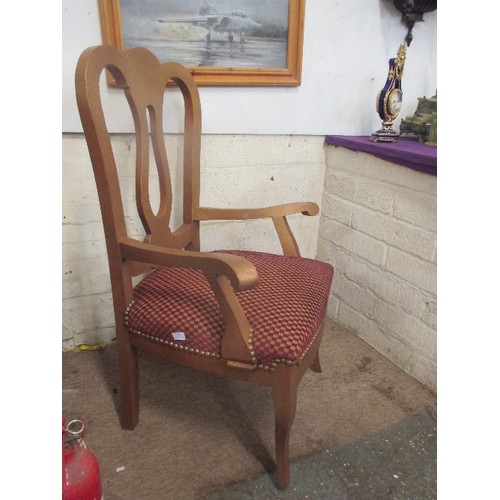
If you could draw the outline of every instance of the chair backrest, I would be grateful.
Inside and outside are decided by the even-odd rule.
[[[118,89],[123,89],[132,114],[135,131],[136,163],[136,197],[137,211],[143,226],[145,235],[144,242],[176,249],[199,250],[199,222],[192,219],[193,208],[199,206],[200,172],[201,111],[198,89],[190,73],[182,66],[176,63],[160,63],[150,51],[142,48],[126,49],[119,50],[109,46],[94,46],[84,51],[79,59],[76,72],[76,94],[78,107],[94,171],[103,221],[117,321],[132,298],[132,277],[149,271],[150,265],[122,261],[119,242],[128,236],[120,187],[119,174],[102,103],[100,82],[105,69],[111,73]],[[163,131],[163,117],[164,97],[167,83],[176,84],[182,93],[184,101],[183,194],[183,207],[182,224],[173,231],[170,227],[172,208],[172,186]],[[150,197],[149,174],[151,148],[156,164],[160,198],[157,211],[153,211]]]
[[[123,89],[133,117],[136,141],[136,197],[137,209],[145,231],[145,242],[177,249],[185,248],[199,250],[199,223],[192,220],[192,209],[199,205],[201,120],[201,110],[198,90],[190,73],[182,66],[176,63],[160,63],[150,51],[140,48],[118,50],[109,46],[96,46],[85,50],[79,60],[76,73],[76,93],[78,106],[93,166],[101,208],[110,262],[119,255],[116,242],[127,236],[123,205],[121,197],[117,167],[105,119],[100,93],[100,78],[106,68],[115,79],[117,87]],[[184,99],[184,135],[183,224],[174,230],[169,227],[172,210],[172,187],[163,133],[163,110],[165,89],[168,82],[178,84]],[[151,144],[157,169],[160,195],[159,207],[156,213],[152,209],[149,185],[150,149]],[[144,269],[136,268],[131,274],[139,274]]]

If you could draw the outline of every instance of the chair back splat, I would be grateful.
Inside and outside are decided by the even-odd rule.
[[[106,240],[114,307],[121,397],[121,426],[133,430],[139,419],[138,351],[196,369],[268,386],[272,389],[275,414],[276,482],[281,489],[289,485],[289,437],[295,413],[298,384],[308,367],[320,372],[319,349],[333,271],[329,264],[301,257],[286,217],[293,214],[317,215],[319,210],[314,202],[297,202],[260,208],[240,208],[226,209],[199,206],[200,182],[201,110],[198,89],[188,70],[177,63],[160,63],[149,50],[141,48],[119,50],[108,46],[97,46],[86,49],[80,57],[76,71],[77,102],[95,176]],[[118,89],[123,90],[133,118],[136,148],[135,195],[138,215],[144,229],[144,237],[134,238],[127,231],[120,179],[100,94],[100,80],[105,69],[111,73]],[[248,220],[271,218],[284,255],[236,249],[207,252],[200,252],[199,222],[210,220]],[[182,220],[178,228],[171,229],[173,191],[163,129],[164,94],[168,83],[178,85],[184,101],[183,183]],[[150,150],[158,173],[159,197],[157,210],[153,210],[150,195]]]

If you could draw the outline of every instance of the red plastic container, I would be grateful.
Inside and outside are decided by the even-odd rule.
[[[82,420],[72,420],[67,426],[63,418],[62,431],[62,454],[63,458],[62,465],[62,496],[63,500],[102,500],[102,488],[100,478],[100,473],[98,461],[94,455],[82,445],[81,438],[83,436],[84,424]]]

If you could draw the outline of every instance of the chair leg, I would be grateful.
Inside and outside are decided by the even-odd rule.
[[[313,362],[311,366],[312,370],[317,373],[321,373],[322,372],[321,363],[320,365],[319,347]]]
[[[275,415],[275,443],[278,487],[282,489],[287,488],[290,482],[289,461],[289,440],[292,426],[295,415],[297,399],[297,390],[298,382],[292,379],[289,372],[285,374],[285,377],[273,388],[273,396]]]
[[[132,430],[136,427],[139,417],[139,389],[138,358],[138,350],[127,342],[118,342],[118,354],[120,385],[121,409],[121,426],[123,429]]]

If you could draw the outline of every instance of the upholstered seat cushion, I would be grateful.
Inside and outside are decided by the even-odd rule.
[[[329,292],[333,275],[333,268],[328,264],[315,260],[299,257],[288,257],[265,253],[246,251],[219,251],[241,256],[251,261],[256,267],[259,277],[259,283],[257,287],[236,294],[253,330],[253,346],[255,353],[255,363],[262,366],[272,366],[278,363],[297,364],[314,338],[321,324],[327,305]],[[221,343],[224,327],[221,313],[213,292],[203,274],[196,270],[172,268],[163,268],[153,272],[134,288],[134,299],[127,311],[125,322],[130,331],[170,346],[199,354],[220,357]]]

